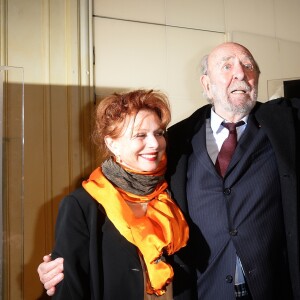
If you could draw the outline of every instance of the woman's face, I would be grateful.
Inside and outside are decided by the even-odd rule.
[[[153,171],[157,168],[166,148],[166,141],[164,137],[164,131],[161,127],[161,121],[155,112],[147,110],[141,110],[136,115],[128,116],[125,128],[120,137],[114,139],[109,137],[106,138],[106,144],[113,153],[116,156],[120,158],[120,163],[131,169],[139,171]]]

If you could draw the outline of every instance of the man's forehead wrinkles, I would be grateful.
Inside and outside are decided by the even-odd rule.
[[[226,56],[221,58],[221,61],[227,61],[235,58],[237,56],[230,55],[232,56]]]
[[[248,60],[253,61],[253,58],[250,56],[246,54],[244,55],[235,55],[225,56],[220,58],[220,62],[224,62],[235,59],[239,59],[241,61]]]

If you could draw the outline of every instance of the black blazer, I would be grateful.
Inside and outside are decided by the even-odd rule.
[[[113,300],[119,300],[123,299],[140,300],[144,298],[144,282],[142,269],[136,247],[130,243],[118,232],[114,226],[106,216],[103,207],[90,196],[83,188],[80,188],[62,200],[60,207],[56,225],[56,241],[53,253],[53,258],[60,257],[64,257],[64,280],[58,284],[56,292],[52,299],[72,300],[74,299]]]
[[[290,274],[294,296],[294,299],[300,299],[300,262],[299,258],[300,254],[299,226],[300,170],[299,156],[300,150],[300,99],[278,99],[263,104],[258,102],[252,112],[260,126],[264,128],[273,147],[276,156],[280,178],[282,197],[283,212],[285,227]],[[198,110],[188,118],[172,126],[168,131],[168,161],[167,178],[173,198],[178,204],[185,214],[187,219],[189,220],[187,208],[186,187],[186,180],[188,158],[192,152],[191,141],[194,135],[205,123],[210,114],[211,105],[206,105]],[[196,273],[190,261],[189,247],[199,247],[199,255],[206,255],[204,245],[197,245],[197,241],[191,236],[187,247],[174,256],[175,277],[173,286],[175,299],[182,300],[186,300],[197,299]]]

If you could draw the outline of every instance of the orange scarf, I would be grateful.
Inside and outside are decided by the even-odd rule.
[[[174,253],[186,245],[188,239],[189,231],[188,226],[181,211],[172,200],[166,190],[167,186],[166,180],[158,184],[154,192],[145,196],[139,196],[132,194],[112,185],[102,173],[101,168],[97,168],[90,176],[88,180],[83,182],[83,186],[87,192],[103,206],[108,217],[120,233],[124,237],[138,248],[141,254],[146,267],[147,283],[146,291],[150,294],[163,295],[165,292],[166,285],[172,281],[174,273],[172,267],[160,259],[164,251],[169,255]],[[137,219],[130,208],[124,200],[139,203],[148,203],[146,215]],[[149,175],[151,172],[138,172],[130,170],[132,172]],[[159,173],[163,172],[166,168],[159,166]],[[164,158],[162,165],[166,163]],[[156,174],[151,173],[151,175],[160,175]]]

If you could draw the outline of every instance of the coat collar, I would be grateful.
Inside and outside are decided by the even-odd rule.
[[[266,132],[275,152],[277,158],[278,166],[279,170],[281,174],[285,174],[290,173],[290,175],[295,176],[296,170],[295,171],[296,161],[296,135],[292,112],[289,107],[285,107],[284,109],[280,106],[274,105],[270,102],[265,104],[257,103],[257,104],[252,113],[253,113],[258,123]]]

